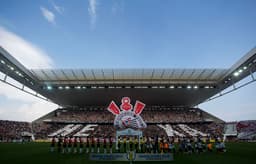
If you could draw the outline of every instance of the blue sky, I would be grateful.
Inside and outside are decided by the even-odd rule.
[[[228,68],[256,45],[256,0],[143,0],[78,0],[74,1],[62,0],[26,0],[22,1],[16,0],[1,1],[0,12],[0,45],[7,49],[14,56],[29,68],[131,68]],[[256,88],[256,84],[253,84],[224,97],[198,106],[226,120],[256,119],[256,104],[253,99]],[[42,113],[39,109],[34,113],[29,108],[38,107],[38,100],[28,96],[27,100],[21,96],[7,96],[8,86],[1,84],[4,91],[0,92],[0,102],[2,111],[0,107],[0,119],[32,120]],[[22,111],[30,114],[23,118],[10,116],[10,111],[14,112],[22,106]],[[42,110],[46,113],[56,107],[49,104],[49,110]]]

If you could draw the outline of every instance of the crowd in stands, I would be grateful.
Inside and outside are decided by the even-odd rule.
[[[78,131],[84,129],[84,125],[93,124],[98,124],[93,131],[90,132],[90,135],[96,135],[101,134],[107,132],[106,136],[107,135],[115,136],[115,131],[113,123],[115,116],[106,109],[106,107],[86,107],[88,108],[76,109],[72,109],[68,108],[62,109],[57,109],[54,114],[47,117],[38,122],[33,122],[33,124],[25,122],[5,121],[0,121],[0,139],[9,138],[20,138],[23,131],[31,132],[36,135],[34,135],[35,139],[46,139],[48,135],[64,127],[68,124],[73,124],[74,128]],[[180,127],[175,124],[189,124],[190,127],[197,129],[207,134],[220,134],[223,132],[219,129],[223,128],[218,124],[208,124],[207,126],[203,126],[199,124],[204,122],[202,115],[202,111],[195,108],[180,108],[176,109],[165,106],[147,106],[141,114],[141,116],[148,125],[147,129],[143,129],[143,134],[148,135],[154,134],[156,133],[163,136],[168,136],[168,132],[172,132],[173,130],[165,130],[156,124],[172,124],[172,128],[173,128],[175,132],[175,136],[183,136],[178,134],[190,135]],[[66,133],[70,136],[74,134],[70,134]],[[75,134],[75,130],[73,133]]]
[[[22,134],[23,132],[27,132],[31,133],[32,131],[31,127],[31,123],[25,122],[12,121],[0,120],[0,141],[17,140],[21,139],[22,138]]]
[[[200,124],[194,124],[188,125],[192,128],[197,129],[207,134],[210,134],[216,136],[222,136],[223,134],[224,125],[225,125],[224,123],[220,123],[210,122],[212,123],[207,123],[207,126]]]
[[[33,123],[32,126],[33,132],[35,135],[35,139],[47,139],[49,134],[53,133],[53,132],[58,130],[59,129],[64,127],[66,125],[62,124],[54,123],[49,124],[43,123]]]
[[[64,128],[68,124],[72,124],[77,129],[72,133],[66,136],[71,136],[75,134],[84,128],[85,128],[85,125],[97,124],[90,133],[82,135],[93,135],[97,136],[99,134],[105,133],[114,137],[116,128],[114,129],[113,123],[115,116],[106,109],[106,107],[88,107],[84,109],[57,109],[54,114],[44,118],[40,121],[33,122],[33,124],[25,122],[5,121],[0,121],[0,139],[9,138],[9,139],[20,138],[23,131],[32,132],[34,135],[35,139],[47,139],[49,135],[55,132],[60,129]],[[175,136],[186,136],[190,133],[178,126],[178,124],[188,124],[192,128],[196,129],[206,134],[212,134],[221,135],[223,131],[223,126],[219,124],[212,123],[208,123],[204,125],[205,122],[202,116],[202,111],[195,108],[188,108],[171,109],[170,107],[162,106],[150,106],[145,108],[141,115],[144,121],[148,124],[147,128],[142,130],[144,135],[151,135],[156,133],[162,136],[170,136],[171,132]],[[170,125],[168,130],[161,128],[158,124],[166,125]]]
[[[60,122],[64,122],[62,121],[71,122],[76,122],[95,123],[109,123],[113,122],[114,118],[114,114],[113,116],[109,111],[100,109],[101,110],[96,110],[97,109],[93,110],[59,110],[55,116],[56,117],[50,118],[53,120],[51,121]]]
[[[150,123],[187,123],[200,122],[204,121],[200,110],[194,109],[185,109],[187,108],[181,109],[172,109],[169,107],[147,107],[141,114],[141,116],[145,122]],[[57,122],[64,122],[62,121],[77,123],[112,123],[114,119],[115,116],[111,113],[105,108],[103,107],[97,107],[99,108],[94,107],[96,108],[77,109],[73,109],[65,110],[59,109],[56,113],[55,117],[51,118],[52,121]]]
[[[238,139],[250,141],[248,140],[256,140],[256,121],[254,120],[249,120],[247,121],[241,121],[236,124],[236,126],[238,133]]]
[[[202,124],[198,125],[186,124],[178,124],[174,125],[166,124],[165,125],[159,124],[155,125],[149,124],[146,129],[141,129],[143,133],[144,136],[150,136],[154,134],[157,134],[166,137],[172,137],[176,138],[183,137],[199,137],[197,136],[206,137],[221,137],[222,139],[222,134],[218,135],[214,130],[212,133],[206,133],[198,128],[199,127],[205,127],[201,129],[207,129],[208,126],[211,126],[211,124]],[[72,136],[81,137],[93,136],[98,137],[103,135],[110,136],[115,136],[116,134],[116,130],[112,124],[105,125],[93,124],[88,124],[84,125],[80,124],[66,124],[68,125],[64,125],[55,131],[51,133],[48,132],[48,137],[59,136],[68,137]],[[35,133],[37,138],[40,136]],[[50,125],[46,125],[48,126],[52,125],[48,123]],[[47,136],[43,137],[46,138]],[[215,130],[218,131],[218,129]]]
[[[0,121],[0,140],[4,140],[11,139],[9,140],[17,139],[21,139],[21,132],[30,132],[34,134],[34,139],[46,139],[50,137],[59,135],[64,136],[80,136],[84,137],[89,136],[101,136],[102,134],[110,136],[115,136],[116,130],[112,124],[70,124],[48,123],[33,123],[33,124],[25,122],[5,121]],[[214,123],[207,123],[205,124],[185,124],[187,125],[179,124],[173,124],[175,125],[167,124],[149,124],[146,129],[142,129],[143,135],[147,136],[151,136],[153,134],[157,134],[161,136],[168,137],[202,136],[211,136],[213,137],[218,136],[222,137],[223,130],[221,125]]]

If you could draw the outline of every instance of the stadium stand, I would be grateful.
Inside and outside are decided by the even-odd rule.
[[[42,120],[46,122],[55,122],[78,123],[112,123],[114,119],[114,115],[107,111],[105,107],[86,107],[88,108],[78,109],[58,109],[52,113],[56,113],[54,114],[50,114],[44,117],[40,118],[40,120]],[[141,115],[145,122],[150,123],[192,123],[201,122],[205,120],[202,116],[203,111],[199,109],[195,108],[190,108],[186,109],[186,108],[173,109],[169,107],[165,107],[161,106],[157,107],[156,106],[152,107],[148,107],[143,111]]]
[[[209,136],[214,138],[223,136],[231,141],[231,138],[237,137],[241,140],[248,140],[255,139],[256,133],[256,121],[245,121],[224,123],[220,120],[216,122],[216,117],[211,117],[211,115],[198,108],[182,108],[178,109],[164,106],[154,106],[152,107],[147,107],[141,114],[142,117],[148,125],[148,128],[142,130],[144,136],[154,136],[155,134],[166,137],[195,137],[199,136],[204,137]],[[70,108],[58,109],[38,119],[31,123],[27,122],[7,121],[0,120],[0,140],[2,141],[17,140],[22,138],[22,134],[32,133],[36,139],[47,139],[54,136],[70,136],[85,137],[93,135],[97,137],[106,136],[115,136],[115,130],[113,124],[114,116],[103,107],[89,107],[81,109],[72,109]],[[213,120],[215,121],[208,121]]]
[[[36,138],[45,138],[59,135],[64,136],[88,136],[93,135],[97,136],[102,135],[108,135],[115,136],[115,130],[113,126],[113,121],[115,116],[105,109],[107,107],[94,107],[90,107],[82,108],[77,109],[69,108],[58,109],[38,119],[33,122],[33,129]],[[206,134],[211,135],[222,135],[222,131],[223,126],[219,126],[224,122],[221,120],[217,120],[209,114],[198,108],[174,108],[166,106],[149,106],[144,109],[141,116],[149,126],[143,130],[144,135],[151,136],[157,134],[164,136],[176,137],[195,136],[206,136]]]
[[[92,135],[97,136],[107,135],[111,136],[115,136],[115,130],[113,125],[114,115],[107,111],[105,107],[85,107],[87,108],[79,109],[65,108],[56,110],[47,114],[31,123],[21,122],[1,121],[1,130],[0,132],[1,138],[12,138],[16,137],[20,138],[22,131],[33,132],[35,139],[47,139],[48,137],[59,136],[79,136],[84,137]],[[152,136],[156,134],[167,137],[206,136],[222,136],[223,130],[223,121],[209,121],[211,115],[198,108],[173,108],[165,106],[148,106],[141,114],[142,117],[148,125],[148,127],[142,131],[145,136]]]
[[[31,133],[32,131],[31,127],[31,123],[25,122],[12,121],[0,120],[0,140],[3,141],[16,140],[20,140],[22,138],[22,134],[27,133]]]
[[[256,140],[256,121],[254,120],[250,120],[246,121],[242,121],[238,122],[236,126],[238,133],[238,139],[243,140]]]

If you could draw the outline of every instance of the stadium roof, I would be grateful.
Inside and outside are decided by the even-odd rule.
[[[43,96],[57,104],[64,106],[76,106],[80,107],[94,105],[107,106],[111,100],[120,101],[123,96],[129,96],[133,100],[139,100],[149,105],[159,105],[182,106],[191,107],[199,104],[221,91],[255,72],[256,68],[256,48],[251,50],[229,69],[169,69],[82,69],[27,69],[0,46],[0,71],[7,75],[1,81],[6,82],[8,76],[23,84],[22,91],[25,86],[31,89]]]
[[[188,84],[192,82],[201,83],[207,83],[212,84],[221,79],[229,70],[227,69],[37,69],[31,70],[31,73],[41,82],[48,82],[54,84],[75,84],[73,83],[82,84],[114,84],[118,83],[125,84],[152,84],[157,83],[163,84],[184,83]]]

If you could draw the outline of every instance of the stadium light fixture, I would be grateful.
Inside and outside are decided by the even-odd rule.
[[[1,63],[4,64],[5,64],[5,61],[1,60]]]
[[[15,73],[22,77],[24,76],[18,71],[15,71]]]
[[[245,66],[242,68],[245,70],[248,68]]]
[[[191,86],[189,85],[188,84],[187,89],[191,89]]]
[[[241,69],[237,72],[242,73],[244,71]]]
[[[76,86],[75,89],[81,89],[81,86]]]
[[[238,75],[239,77],[239,72],[234,72],[234,74],[233,75],[237,77]]]
[[[61,90],[64,88],[61,86],[59,86],[58,89]]]
[[[209,89],[209,86],[205,86],[204,88]]]
[[[88,87],[84,86],[83,85],[82,89],[86,89]]]
[[[198,86],[196,85],[192,88],[197,89],[198,89]]]
[[[52,90],[53,89],[52,86],[48,85],[47,88],[47,90]]]
[[[14,69],[15,68],[9,65],[7,65],[8,68],[13,71]]]
[[[183,88],[181,87],[183,86],[178,86],[179,89]]]
[[[66,88],[67,90],[71,88],[69,86],[65,86],[65,90]]]
[[[169,88],[174,89],[175,88],[172,84]]]
[[[136,86],[133,88],[149,88],[146,86]]]

